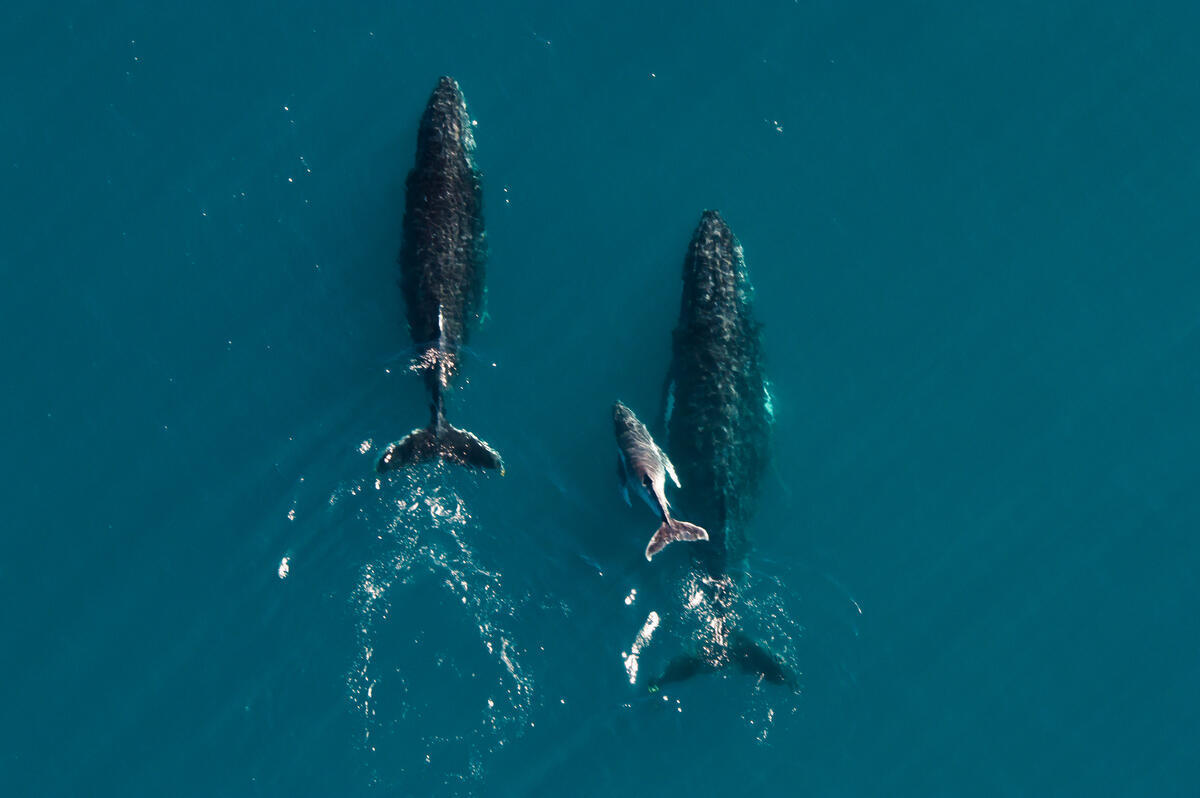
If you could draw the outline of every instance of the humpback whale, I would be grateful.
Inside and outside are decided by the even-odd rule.
[[[406,307],[409,332],[418,352],[411,369],[421,374],[430,399],[431,419],[427,427],[415,429],[399,442],[389,445],[376,465],[380,472],[437,458],[464,465],[504,470],[501,457],[492,447],[468,431],[451,426],[446,419],[446,399],[459,369],[460,352],[483,315],[486,246],[481,204],[481,181],[473,159],[474,139],[465,101],[457,83],[449,77],[441,77],[429,100],[419,125],[415,163],[407,178],[400,265],[400,283]]]
[[[748,547],[743,530],[753,514],[759,480],[768,462],[772,413],[769,389],[763,366],[760,326],[753,316],[753,292],[740,243],[717,210],[705,210],[691,240],[684,265],[680,315],[672,340],[672,358],[665,388],[664,419],[668,444],[680,464],[685,508],[710,531],[711,543],[696,550],[711,576],[717,577],[739,567]]]
[[[768,381],[764,373],[760,329],[752,310],[753,293],[740,244],[718,211],[705,210],[691,240],[684,263],[680,316],[672,339],[672,359],[664,390],[663,419],[669,446],[681,468],[681,506],[708,531],[709,539],[689,548],[705,585],[704,592],[715,617],[711,624],[716,643],[704,656],[690,654],[676,657],[651,687],[732,665],[770,681],[795,686],[795,676],[770,650],[734,629],[735,580],[740,574],[747,547],[745,529],[753,514],[760,478],[768,462],[772,412]]]
[[[672,542],[708,540],[708,534],[703,528],[671,518],[669,510],[670,506],[665,496],[665,481],[668,474],[678,489],[680,483],[675,468],[665,453],[655,443],[646,427],[627,406],[618,401],[613,408],[614,425],[618,446],[617,470],[620,483],[626,503],[632,506],[629,491],[634,490],[662,518],[662,523],[652,537],[645,551],[646,560],[652,560],[653,556]]]

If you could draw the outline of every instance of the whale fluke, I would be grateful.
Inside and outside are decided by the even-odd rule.
[[[681,541],[701,541],[708,540],[709,536],[706,530],[696,525],[673,519],[668,519],[658,529],[651,539],[645,551],[645,556],[648,561],[652,560],[653,556],[672,542]]]
[[[743,672],[760,677],[771,683],[783,685],[795,690],[799,686],[797,677],[780,658],[765,646],[740,633],[734,633],[731,637],[730,653]]]
[[[389,445],[377,463],[377,469],[380,473],[434,459],[440,459],[461,465],[497,469],[504,475],[504,465],[499,453],[485,442],[470,432],[443,423],[441,429],[432,427],[414,430],[401,441]]]
[[[794,691],[799,689],[799,678],[780,658],[764,645],[753,640],[741,633],[734,633],[730,638],[726,655],[716,661],[694,654],[685,654],[672,659],[660,677],[651,680],[649,686],[650,692],[656,692],[664,685],[685,680],[697,675],[714,672],[730,665],[735,665],[744,672],[767,682],[784,686]]]

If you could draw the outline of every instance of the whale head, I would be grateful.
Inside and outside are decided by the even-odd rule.
[[[450,77],[442,76],[439,80],[430,97],[420,123],[418,139],[418,159],[440,156],[454,157],[460,154],[470,157],[474,147],[474,139],[464,97],[457,82]]]

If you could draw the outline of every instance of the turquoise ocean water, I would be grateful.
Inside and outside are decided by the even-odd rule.
[[[1200,61],[1195,4],[750,2],[746,3],[36,3],[16,0],[1,24],[0,323],[4,413],[0,791],[7,795],[657,795],[1192,795],[1200,782],[1200,650],[1197,646],[1200,404]],[[776,399],[775,454],[752,526],[742,616],[802,674],[797,695],[731,671],[649,693],[645,681],[705,628],[681,545],[646,563],[640,554],[655,522],[645,507],[626,508],[615,491],[610,403],[619,397],[652,419],[668,362],[686,244],[703,208],[719,208],[744,243]],[[488,322],[475,338],[452,416],[505,454],[505,477],[437,468],[375,482],[379,448],[426,419],[425,396],[411,374],[395,257],[418,117],[439,74],[459,79],[475,120],[490,246]]]

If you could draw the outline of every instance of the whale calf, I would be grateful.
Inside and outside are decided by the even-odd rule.
[[[473,159],[474,139],[465,101],[456,81],[442,76],[432,94],[419,124],[415,165],[407,176],[400,268],[409,331],[418,351],[411,368],[421,374],[430,399],[431,418],[427,427],[415,429],[402,440],[387,447],[376,465],[380,472],[433,459],[504,471],[501,457],[492,447],[468,431],[451,426],[446,419],[446,399],[459,369],[460,352],[482,317],[486,252],[480,176]]]
[[[647,561],[669,544],[676,541],[701,541],[709,539],[706,529],[674,519],[670,515],[670,506],[665,496],[666,475],[680,488],[680,482],[673,465],[664,452],[655,443],[646,427],[627,406],[618,401],[613,408],[614,428],[618,446],[617,471],[626,503],[631,505],[630,489],[639,495],[662,518],[662,523],[646,547],[645,554]]]

